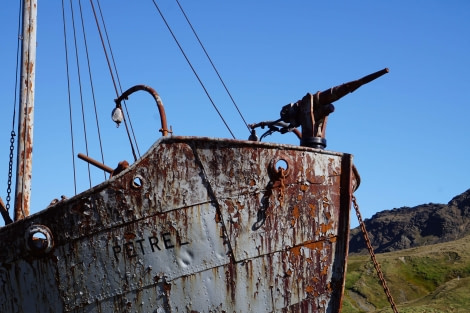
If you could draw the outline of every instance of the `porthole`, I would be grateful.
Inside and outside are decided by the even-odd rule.
[[[38,255],[45,254],[49,253],[52,249],[54,245],[54,242],[52,234],[49,228],[43,225],[31,225],[27,230],[25,234],[26,245],[27,249],[33,253]]]
[[[287,176],[291,170],[289,164],[293,163],[288,161],[290,160],[289,159],[284,157],[279,157],[281,158],[276,158],[271,160],[269,168],[270,172],[270,174],[273,178],[276,177],[282,173],[283,176]]]
[[[279,169],[283,169],[285,171],[289,170],[288,169],[288,165],[287,161],[283,159],[279,159],[276,163],[275,161],[275,169],[279,171]]]
[[[139,189],[143,187],[144,180],[143,179],[140,175],[136,175],[133,180],[132,183],[132,187],[135,189]]]

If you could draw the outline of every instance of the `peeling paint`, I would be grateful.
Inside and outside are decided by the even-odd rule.
[[[0,295],[0,312],[34,311],[61,312],[269,312],[279,311],[300,312],[339,312],[343,295],[348,235],[352,166],[350,155],[293,146],[242,141],[186,137],[161,138],[140,160],[109,180],[75,197],[61,201],[41,212],[0,229],[0,288],[5,291]],[[42,225],[50,230],[53,243],[45,253],[31,253],[24,238],[30,225]],[[286,160],[287,169],[273,167],[275,160]]]

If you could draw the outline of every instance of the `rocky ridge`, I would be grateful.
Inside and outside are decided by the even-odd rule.
[[[373,247],[376,253],[388,252],[460,239],[470,233],[470,189],[455,197],[446,204],[436,204],[432,203],[420,205],[413,207],[405,207],[382,211],[377,213],[370,218],[364,221],[367,230]],[[360,227],[357,227],[351,230],[349,252],[352,253],[367,253],[366,247]]]

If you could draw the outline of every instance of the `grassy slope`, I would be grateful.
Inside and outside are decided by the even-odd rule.
[[[470,236],[456,241],[376,255],[377,259],[380,264],[389,288],[400,313],[442,312],[469,312],[470,304]],[[348,263],[348,270],[346,282],[345,299],[342,312],[347,313],[370,312],[392,312],[391,308],[373,265],[368,255],[350,255]]]

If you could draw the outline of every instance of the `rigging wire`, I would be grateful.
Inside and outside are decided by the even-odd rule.
[[[77,39],[75,24],[74,12],[73,7],[72,0],[69,0],[70,4],[71,15],[72,23],[73,35],[75,51],[75,55],[77,70],[77,74],[79,89],[80,99],[81,105],[82,121],[85,143],[86,154],[88,157],[89,153],[88,146],[87,133],[85,115],[84,101],[83,97],[82,84],[80,67],[79,60],[78,50]],[[91,176],[90,165],[91,164],[87,163],[89,183],[90,189],[92,185]]]
[[[97,28],[105,55],[108,66],[109,71],[111,76],[116,94],[116,97],[119,97],[119,91],[117,87],[116,80],[113,74],[113,71],[110,62],[107,49],[106,48],[101,30],[95,8],[93,2],[93,0],[90,0],[90,2],[94,15]],[[131,145],[131,149],[134,157],[135,162],[137,158],[133,143],[130,134],[126,119],[127,118],[123,118],[124,122],[129,141]]]
[[[76,175],[75,154],[73,128],[72,109],[71,92],[70,81],[70,77],[68,56],[66,27],[65,12],[65,7],[64,0],[62,0],[62,4],[63,26],[65,51],[67,84],[68,92],[69,117],[70,127],[72,158],[73,172],[74,180],[74,193],[77,194],[77,180]]]
[[[93,103],[97,130],[102,162],[104,165],[104,156],[101,135],[99,121],[98,117],[96,101],[92,76],[87,41],[85,29],[82,9],[81,0],[79,0],[79,4],[81,21],[83,37],[84,44],[86,55],[88,70],[90,85],[91,92]],[[104,179],[106,179],[106,171],[103,170]]]
[[[103,26],[104,31],[107,43],[114,69],[119,88],[121,95],[123,91],[121,83],[114,56],[108,33],[101,8],[99,0],[96,0],[98,5],[98,8]],[[136,145],[137,153],[139,157],[141,156],[137,140],[135,134],[132,122],[128,111],[126,102],[124,101],[123,100],[124,107],[127,117],[135,145]]]
[[[218,71],[204,46],[187,16],[180,3],[179,0],[176,0],[177,3],[181,11],[190,27],[198,42],[203,50],[211,65],[218,77],[235,107],[247,128],[251,134],[251,130],[246,121],[234,99],[228,89],[224,81]]]
[[[235,139],[235,137],[232,131],[223,117],[221,113],[215,104],[204,84],[195,70],[192,64],[189,60],[183,49],[169,25],[166,20],[163,14],[155,0],[152,0],[157,10],[174,40],[179,48],[184,57],[200,84],[213,106],[216,111],[228,130],[234,139]]]
[[[17,29],[18,37],[16,53],[16,60],[14,96],[13,106],[12,125],[9,153],[8,179],[7,182],[7,193],[5,209],[9,213],[11,197],[11,188],[13,171],[14,157],[14,146],[16,133],[15,132],[16,120],[16,116],[17,96],[19,92],[19,86],[18,88],[19,79],[18,77],[20,65],[20,50],[22,37],[21,32],[23,4],[24,2],[20,1],[18,17],[18,25]]]

